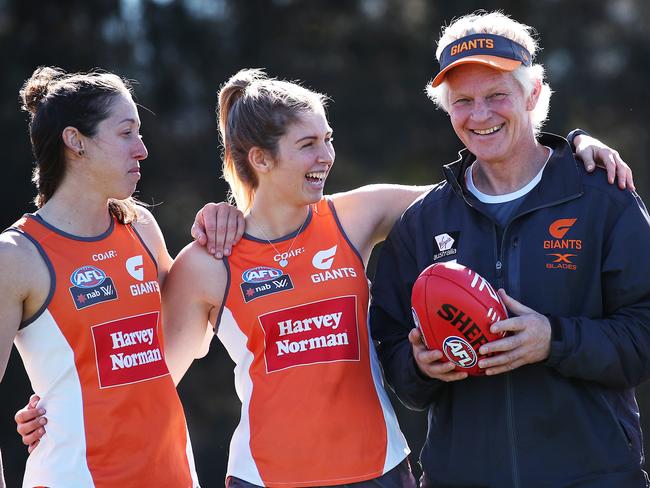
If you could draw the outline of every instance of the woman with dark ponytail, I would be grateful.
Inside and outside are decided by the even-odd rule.
[[[129,83],[112,73],[100,72],[68,74],[57,68],[38,68],[20,90],[23,109],[30,114],[29,130],[36,166],[33,179],[38,189],[35,213],[25,215],[0,236],[0,378],[4,373],[13,341],[17,346],[34,389],[48,415],[48,431],[27,461],[23,486],[73,487],[116,486],[198,486],[183,410],[162,352],[160,286],[172,262],[154,217],[131,199],[140,176],[140,162],[147,158],[147,150],[139,134],[140,121]],[[147,436],[142,436],[141,425],[148,425]]]

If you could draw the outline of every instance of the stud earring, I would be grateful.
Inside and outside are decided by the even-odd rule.
[[[78,153],[79,156],[81,156],[85,155],[85,151],[84,149],[80,149]]]

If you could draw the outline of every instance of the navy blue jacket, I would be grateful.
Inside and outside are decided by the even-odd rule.
[[[650,220],[644,204],[636,194],[608,184],[604,170],[589,175],[577,164],[565,139],[544,133],[539,142],[554,149],[540,183],[527,195],[511,221],[499,233],[495,221],[481,210],[481,204],[464,187],[464,171],[475,158],[465,150],[460,160],[444,167],[446,179],[415,202],[396,224],[383,246],[372,288],[370,322],[387,382],[410,409],[428,409],[429,430],[420,461],[432,487],[648,487],[643,465],[642,440],[634,388],[650,376]],[[552,329],[551,355],[545,362],[524,366],[508,373],[490,377],[472,377],[451,384],[423,377],[415,365],[407,335],[414,326],[410,310],[410,290],[420,271],[434,262],[455,260],[477,271],[496,288],[503,288],[515,299],[550,318]],[[434,237],[446,234],[454,240],[452,247],[441,251]]]

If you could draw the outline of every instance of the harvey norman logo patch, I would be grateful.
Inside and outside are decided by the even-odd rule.
[[[294,288],[290,276],[279,269],[265,266],[259,266],[246,270],[242,275],[243,281],[240,286],[244,300],[247,303],[257,298],[268,295],[292,289]]]
[[[145,314],[123,318],[97,325],[91,327],[95,352],[98,376],[100,388],[114,387],[152,379],[168,374],[168,369],[164,360],[158,334],[158,326],[159,312],[152,312]]]
[[[359,348],[356,296],[342,296],[271,312],[260,316],[259,321],[264,332],[266,369],[269,373],[293,367],[313,364],[344,361],[359,361]]]
[[[76,308],[80,310],[98,303],[114,300],[118,298],[117,292],[114,286],[112,279],[106,275],[104,271],[94,266],[87,265],[78,268],[71,274],[70,281],[73,286],[69,288],[72,297]]]
[[[434,244],[433,248],[434,252],[433,257],[433,261],[457,254],[459,245],[460,232],[451,232],[439,234],[434,237]]]

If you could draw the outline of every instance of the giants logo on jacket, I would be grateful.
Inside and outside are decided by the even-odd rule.
[[[357,305],[355,296],[342,296],[275,311],[260,316],[259,320],[264,332],[265,346],[264,350],[267,374],[288,368],[313,364],[343,361],[358,361],[360,357],[356,309]]]
[[[324,250],[319,251],[312,257],[312,264],[315,268],[323,271],[312,274],[311,279],[313,283],[317,283],[344,278],[353,278],[357,276],[357,274],[354,268],[347,267],[331,269],[334,262],[337,249],[337,244],[332,247]]]
[[[556,220],[550,224],[548,231],[553,239],[544,240],[543,245],[543,249],[553,251],[546,254],[549,260],[546,264],[546,269],[561,269],[574,271],[578,268],[574,261],[582,247],[582,239],[575,239],[565,238],[576,222],[577,218],[564,218]]]

